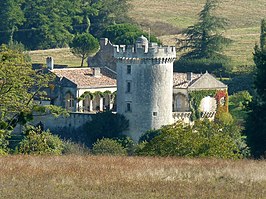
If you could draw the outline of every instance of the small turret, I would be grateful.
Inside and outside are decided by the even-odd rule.
[[[137,52],[138,49],[144,49],[144,52],[147,53],[148,51],[149,42],[147,38],[142,35],[141,37],[137,38],[135,46]]]

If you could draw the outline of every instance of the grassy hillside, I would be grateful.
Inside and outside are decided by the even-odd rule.
[[[129,14],[130,17],[145,30],[151,29],[152,33],[160,37],[164,44],[171,45],[175,45],[176,38],[180,37],[179,31],[193,24],[197,21],[198,17],[197,15],[204,5],[205,0],[156,0],[152,1],[148,0],[129,0],[131,7]],[[217,15],[225,17],[229,20],[228,30],[224,34],[228,37],[234,40],[233,44],[227,48],[225,53],[231,57],[234,65],[238,67],[248,65],[253,65],[252,54],[255,43],[259,41],[259,31],[260,21],[265,16],[266,0],[237,0],[239,1],[231,0],[227,0],[225,1],[221,1],[220,7],[217,11]],[[66,64],[72,66],[78,66],[80,61],[80,60],[71,54],[68,49],[62,49],[62,51],[55,49],[57,50],[37,51],[30,52],[33,62],[38,63],[45,63],[45,56],[55,56],[55,63],[62,64]]]
[[[192,25],[197,21],[198,17],[197,15],[204,5],[205,0],[155,0],[153,1],[133,0],[131,1],[132,8],[130,12],[130,15],[133,20],[141,25],[145,29],[151,28],[151,31],[159,35],[163,35],[161,38],[164,43],[173,45],[175,43],[175,39],[181,36],[175,34],[180,30]],[[228,29],[224,34],[235,41],[226,51],[226,54],[232,58],[233,64],[237,66],[244,65],[249,65],[253,64],[252,57],[253,48],[255,43],[258,42],[260,21],[265,16],[266,0],[240,0],[236,1],[232,0],[227,0],[225,1],[220,1],[220,8],[217,9],[217,15],[229,19]]]
[[[52,56],[54,59],[55,64],[59,64],[73,66],[80,66],[81,60],[81,59],[75,56],[71,53],[69,48],[63,48],[59,49],[58,47],[58,49],[40,50],[30,51],[29,54],[32,60],[32,63],[38,63],[45,64],[46,60],[46,59],[48,56]]]
[[[153,158],[133,157],[106,157],[84,156],[9,156],[0,158],[0,198],[51,198],[120,198],[139,198],[214,198],[266,198],[266,161],[257,161],[241,160],[237,161],[206,159]]]

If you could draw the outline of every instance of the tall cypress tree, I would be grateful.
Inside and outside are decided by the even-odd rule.
[[[208,58],[226,59],[226,56],[221,53],[224,47],[232,42],[231,40],[223,36],[220,31],[226,28],[227,22],[226,18],[219,17],[214,15],[214,11],[218,8],[218,0],[207,0],[202,10],[199,14],[199,22],[192,26],[188,27],[188,29],[184,31],[184,35],[187,39],[181,40],[180,44],[179,51],[185,50],[189,50],[189,52],[183,55],[182,58],[189,58],[198,59],[205,58],[210,59]]]
[[[253,103],[252,107],[252,111],[249,115],[246,126],[246,132],[249,144],[251,148],[251,151],[254,157],[258,158],[262,156],[266,157],[266,24],[265,20],[262,20],[261,25],[260,46],[256,45],[254,55],[254,61],[256,65],[256,72],[254,85],[255,85],[257,95]]]

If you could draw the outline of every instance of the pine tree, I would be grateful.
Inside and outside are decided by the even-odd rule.
[[[257,95],[253,103],[252,107],[252,111],[249,115],[246,126],[246,132],[249,144],[251,148],[251,151],[254,157],[258,158],[262,156],[266,157],[266,25],[265,20],[262,19],[261,26],[260,46],[256,45],[254,55],[254,61],[256,65],[256,72],[254,85],[255,85]]]
[[[182,58],[189,58],[198,59],[205,58],[210,59],[208,58],[226,59],[226,56],[222,54],[223,48],[232,42],[230,39],[226,38],[221,34],[221,30],[225,29],[228,21],[224,18],[215,16],[213,13],[218,6],[218,0],[207,0],[202,11],[199,14],[199,22],[192,26],[188,27],[183,33],[186,39],[180,41],[180,47],[177,49],[180,51],[185,50],[189,50],[189,52],[183,55]]]

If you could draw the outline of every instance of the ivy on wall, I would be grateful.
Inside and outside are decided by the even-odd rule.
[[[192,112],[191,116],[191,120],[194,121],[197,119],[200,119],[201,115],[200,114],[200,106],[201,100],[205,97],[209,96],[211,97],[215,97],[217,104],[217,113],[226,112],[228,112],[228,97],[227,90],[197,90],[195,91],[191,91],[189,92],[190,104],[191,112]]]

